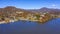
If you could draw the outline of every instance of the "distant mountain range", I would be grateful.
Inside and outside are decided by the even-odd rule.
[[[60,9],[57,9],[49,8],[44,7],[40,9],[34,9],[29,11],[35,12],[39,12],[37,13],[44,12],[42,13],[47,12],[48,12],[52,14],[60,14]]]
[[[60,14],[60,9],[56,9],[48,8],[44,7],[40,9],[33,9],[27,10],[19,8],[17,8],[13,6],[6,6],[8,7],[0,8],[0,14],[5,13],[10,13],[8,14],[13,13],[15,13],[17,11],[21,11],[29,13],[34,13],[39,12],[37,13],[44,12],[48,12],[52,14]]]

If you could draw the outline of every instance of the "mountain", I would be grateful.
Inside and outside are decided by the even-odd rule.
[[[38,10],[40,11],[37,12],[49,12],[51,14],[60,14],[60,9],[57,9],[49,8],[44,7]]]
[[[49,8],[44,7],[39,9],[33,9],[28,11],[36,12],[41,13],[39,12],[45,13],[43,12],[47,12],[51,14],[60,14],[60,9],[57,9]]]
[[[18,11],[24,12],[27,13],[31,13],[32,14],[38,12],[36,13],[44,12],[48,12],[52,14],[60,14],[60,9],[56,9],[48,8],[44,7],[40,9],[32,9],[28,10],[19,8],[17,8],[13,6],[6,6],[8,7],[0,8],[0,15],[1,13],[6,14],[12,14]]]

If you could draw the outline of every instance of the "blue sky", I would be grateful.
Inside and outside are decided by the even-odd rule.
[[[0,0],[0,8],[2,8],[8,6],[14,6],[18,8],[29,9],[38,9],[43,7],[52,8],[59,8],[60,10],[60,0]]]

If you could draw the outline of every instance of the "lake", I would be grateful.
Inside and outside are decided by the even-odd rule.
[[[43,24],[38,23],[36,22],[24,21],[18,21],[13,23],[5,24],[0,24],[0,34],[60,34],[60,18],[55,18],[57,19],[53,19]]]

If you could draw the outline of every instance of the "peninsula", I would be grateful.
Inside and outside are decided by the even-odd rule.
[[[60,9],[51,9],[44,7],[40,9],[36,9],[28,10],[23,9],[14,7],[12,6],[6,6],[8,7],[0,8],[0,24],[6,23],[15,22],[21,20],[34,21],[41,23],[44,23],[54,18],[60,18]]]

